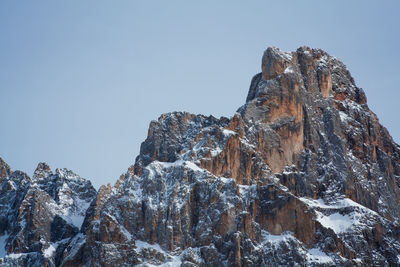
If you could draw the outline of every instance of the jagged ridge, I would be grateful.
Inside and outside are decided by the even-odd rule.
[[[399,195],[400,163],[400,149],[372,111],[368,108],[365,94],[356,84],[343,63],[321,50],[302,47],[295,52],[285,53],[276,48],[267,48],[262,59],[262,71],[252,79],[246,102],[232,118],[217,118],[178,112],[164,114],[156,121],[151,122],[147,139],[142,144],[140,153],[135,162],[114,186],[102,186],[87,211],[80,233],[71,235],[59,251],[56,261],[49,263],[64,266],[121,266],[146,265],[217,266],[338,265],[398,265],[400,248],[398,219],[400,215]],[[0,175],[10,177],[9,167],[0,167]],[[49,197],[57,198],[50,189]]]
[[[0,202],[0,235],[2,235],[0,245],[4,250],[0,256],[0,264],[7,266],[55,266],[60,264],[60,258],[65,246],[69,243],[71,238],[79,233],[87,208],[96,195],[96,191],[88,180],[82,178],[67,169],[58,169],[53,173],[48,165],[40,162],[32,178],[20,171],[12,171],[4,161],[0,158],[0,168],[2,174],[0,178],[1,197]]]

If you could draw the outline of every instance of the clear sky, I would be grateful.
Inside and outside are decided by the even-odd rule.
[[[400,1],[205,1],[83,1],[79,0],[59,1],[23,1],[1,0],[0,8],[0,155],[14,170],[20,169],[31,175],[39,162],[45,161],[53,168],[69,168],[83,177],[91,179],[95,186],[114,182],[133,163],[146,136],[149,123],[163,112],[183,111],[229,117],[244,103],[252,76],[260,71],[262,53],[269,46],[275,46],[285,51],[292,51],[303,45],[322,49],[339,58],[347,65],[358,85],[366,91],[370,108],[375,112],[396,141],[400,143],[400,87],[399,63],[400,59]]]

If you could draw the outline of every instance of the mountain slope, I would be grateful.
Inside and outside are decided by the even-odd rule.
[[[400,148],[368,107],[365,94],[356,84],[343,63],[320,49],[300,48],[294,52],[282,52],[276,48],[267,48],[262,59],[262,71],[252,79],[246,102],[231,118],[217,118],[178,112],[164,114],[156,121],[150,123],[147,139],[141,145],[140,153],[135,162],[114,186],[102,186],[88,208],[80,231],[66,235],[58,249],[52,264],[64,266],[239,266],[329,266],[333,265],[356,266],[396,266],[400,264],[399,220],[400,216]],[[52,199],[57,200],[57,192],[45,185],[55,183],[49,178],[37,186]],[[41,167],[33,179],[48,177],[47,168]],[[3,163],[0,174],[10,180],[10,169]]]
[[[2,212],[0,231],[2,243],[0,243],[3,253],[0,257],[4,257],[3,264],[7,266],[54,266],[59,264],[57,252],[62,252],[63,247],[67,245],[71,237],[77,235],[81,227],[87,208],[97,194],[90,182],[65,169],[56,169],[54,174],[46,163],[39,163],[32,179],[25,174],[19,171],[12,172],[6,163],[0,158],[2,173],[0,186],[1,190],[0,207]]]
[[[267,48],[262,60],[262,72],[253,78],[246,102],[232,118],[216,118],[177,112],[165,114],[150,124],[149,132],[135,163],[113,188],[102,188],[85,224],[86,240],[78,257],[70,258],[75,265],[78,261],[86,266],[132,264],[157,264],[181,262],[186,266],[247,266],[301,264],[353,264],[368,265],[398,264],[399,244],[398,228],[399,208],[399,147],[367,106],[364,91],[356,86],[353,79],[343,63],[321,50],[302,47],[295,52],[285,53],[275,48]]]

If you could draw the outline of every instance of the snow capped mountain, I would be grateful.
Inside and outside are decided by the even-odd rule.
[[[12,172],[4,161],[0,161],[1,196],[0,201],[0,249],[3,265],[94,266],[377,266],[400,266],[400,187],[400,148],[368,107],[365,94],[356,84],[343,63],[321,50],[302,47],[294,52],[283,52],[276,48],[267,48],[262,59],[262,71],[252,79],[246,102],[231,118],[217,118],[181,112],[168,113],[151,122],[146,140],[142,144],[136,162],[120,177],[115,185],[102,186],[97,193],[88,181],[65,169],[53,171],[46,164],[40,163],[32,179],[20,172]]]
[[[8,166],[1,159],[3,172],[1,184],[1,197],[2,219],[1,230],[2,236],[0,245],[3,252],[1,256],[5,266],[28,266],[33,265],[42,266],[53,266],[58,265],[56,252],[58,248],[62,248],[69,242],[70,238],[78,234],[90,202],[95,198],[96,192],[90,182],[65,169],[57,169],[54,174],[46,163],[39,164],[31,180],[26,174],[18,171],[12,172]]]

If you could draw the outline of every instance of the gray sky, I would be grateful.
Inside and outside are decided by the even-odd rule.
[[[163,112],[183,111],[229,117],[244,103],[251,77],[260,71],[262,53],[269,46],[275,46],[285,51],[292,51],[303,45],[322,49],[339,58],[347,65],[358,85],[366,91],[370,108],[375,112],[396,141],[400,142],[399,107],[400,92],[399,87],[400,1],[172,1],[104,1],[20,1],[2,0],[0,4],[0,115],[1,128],[0,139],[0,155],[14,170],[20,169],[31,175],[39,161],[45,161],[53,168],[69,168],[83,177],[91,179],[95,186],[113,182],[133,163],[146,136],[149,123]]]

